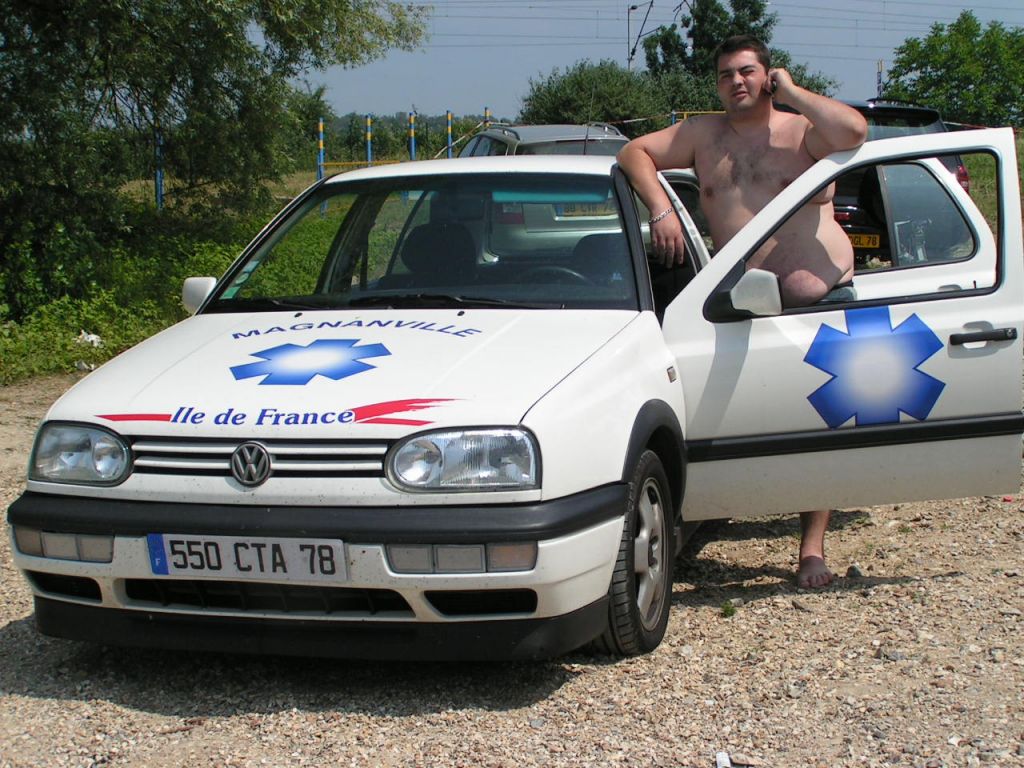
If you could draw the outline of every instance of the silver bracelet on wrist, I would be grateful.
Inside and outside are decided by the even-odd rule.
[[[655,216],[651,217],[648,221],[649,225],[652,225],[662,220],[674,211],[674,207],[670,207]]]

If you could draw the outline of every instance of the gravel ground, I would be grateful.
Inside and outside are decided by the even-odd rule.
[[[30,592],[11,564],[6,530],[0,549],[0,766],[698,766],[710,768],[717,752],[727,752],[735,766],[1024,766],[1024,531],[1020,495],[837,511],[828,541],[831,566],[846,576],[822,592],[797,591],[792,580],[799,523],[795,517],[721,523],[702,529],[678,561],[669,634],[655,654],[618,662],[577,654],[546,663],[468,664],[365,663],[138,651],[97,647],[40,637],[33,628]],[[44,409],[73,379],[54,378],[0,388],[0,504],[4,508],[19,493],[33,430]]]

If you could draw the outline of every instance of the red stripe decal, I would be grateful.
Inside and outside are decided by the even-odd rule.
[[[387,424],[404,424],[417,426],[432,423],[428,421],[408,420],[397,419],[393,420],[382,420],[382,418],[393,414],[412,411],[417,411],[433,407],[434,405],[450,401],[452,399],[406,399],[365,405],[350,409],[355,416],[355,422]]]
[[[116,422],[123,421],[161,421],[170,422],[173,415],[169,413],[163,414],[150,413],[150,414],[141,413],[139,414],[117,414],[97,415],[98,418]]]

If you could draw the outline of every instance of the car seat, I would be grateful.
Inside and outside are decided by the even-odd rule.
[[[402,247],[400,257],[401,261],[413,276],[413,281],[417,286],[448,285],[458,285],[472,282],[476,264],[476,250],[472,236],[466,227],[456,222],[434,222],[418,226],[410,231]]]
[[[630,275],[631,267],[626,238],[622,232],[614,233],[597,233],[584,236],[575,244],[569,267],[582,275],[595,285],[610,286],[627,279]]]

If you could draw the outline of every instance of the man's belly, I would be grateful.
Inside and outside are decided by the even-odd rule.
[[[761,268],[775,272],[780,279],[785,307],[806,305],[820,300],[837,284],[853,278],[853,250],[849,240],[834,218],[833,206],[830,202],[821,204],[809,203],[792,216],[747,262],[747,268]]]

